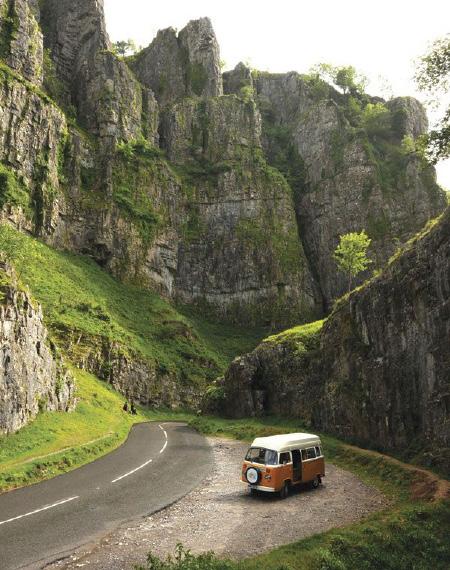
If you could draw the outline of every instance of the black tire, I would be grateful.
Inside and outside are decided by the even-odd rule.
[[[316,489],[320,486],[321,482],[321,480],[320,476],[316,476],[314,480],[312,482],[312,486],[315,490]]]
[[[257,489],[250,487],[250,495],[253,496],[257,495],[258,492]]]
[[[282,488],[279,493],[280,498],[282,499],[286,499],[288,497],[289,493],[290,487],[288,482],[285,482]]]

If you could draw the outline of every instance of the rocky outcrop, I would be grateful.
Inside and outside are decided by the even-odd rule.
[[[164,107],[179,101],[183,98],[192,96],[211,97],[219,96],[223,93],[222,78],[220,68],[220,55],[218,43],[211,22],[207,17],[190,22],[178,35],[174,29],[170,28],[160,31],[150,46],[142,51],[131,64],[139,80],[154,92],[160,105]]]
[[[243,63],[241,61],[234,69],[223,74],[223,88],[225,94],[241,94],[243,89],[245,88],[253,90],[254,86],[254,83],[251,69]]]
[[[397,97],[387,102],[386,105],[392,112],[392,120],[395,133],[399,142],[401,142],[404,136],[409,135],[415,139],[422,135],[428,131],[428,121],[425,110],[422,104],[413,97]]]
[[[15,71],[33,84],[41,85],[43,76],[43,37],[36,18],[37,14],[36,7],[31,0],[0,0],[0,57]]]
[[[256,82],[259,105],[262,111],[265,146],[270,162],[279,167],[291,181],[295,191],[296,209],[303,245],[322,294],[325,310],[330,310],[333,301],[345,291],[344,279],[336,271],[333,253],[342,234],[365,229],[372,240],[371,255],[378,267],[382,266],[394,252],[398,242],[403,243],[431,218],[439,214],[446,205],[445,197],[435,182],[434,169],[424,165],[416,155],[402,154],[400,145],[405,134],[416,137],[426,132],[427,124],[425,112],[420,103],[412,98],[399,98],[389,102],[377,118],[373,119],[365,109],[367,104],[340,94],[319,79],[300,75],[296,73],[275,74],[259,73]],[[364,273],[360,282],[369,276]]]
[[[370,446],[405,451],[412,455],[421,451],[425,461],[440,467],[450,466],[450,362],[448,350],[450,339],[450,209],[444,216],[398,256],[381,275],[340,303],[323,327],[299,328],[268,339],[252,353],[234,361],[225,376],[226,412],[235,417],[273,413],[302,418],[309,425]]]
[[[199,96],[208,97],[220,96],[223,92],[222,78],[220,68],[220,51],[213,27],[209,18],[202,18],[200,19],[191,21],[179,32],[179,40],[181,48],[186,55],[187,65],[187,86],[188,94],[194,94]]]
[[[103,6],[103,0],[82,0],[76,3],[69,0],[44,0],[41,12],[41,18],[45,36],[45,46],[49,51],[61,89],[60,95],[63,106],[75,108],[79,122],[89,131],[98,136],[110,153],[112,145],[119,140],[127,140],[144,136],[153,142],[157,142],[157,109],[152,93],[138,83],[126,64],[118,59],[111,51],[111,44],[106,30]]]
[[[186,409],[196,409],[199,405],[201,398],[201,387],[187,381],[181,384],[176,371],[162,370],[156,363],[144,358],[141,354],[131,351],[129,347],[113,341],[105,337],[90,337],[78,331],[70,330],[54,330],[57,340],[66,357],[78,368],[88,371],[109,384],[116,390],[134,402],[138,402],[144,406]],[[213,361],[205,361],[202,365],[214,367]]]
[[[0,264],[1,287],[0,320],[0,348],[1,352],[0,371],[0,433],[11,433],[18,430],[41,411],[48,410],[68,411],[74,403],[74,386],[72,378],[64,368],[54,345],[48,339],[40,306],[35,308],[27,294],[17,289],[13,282],[15,277],[5,265]]]

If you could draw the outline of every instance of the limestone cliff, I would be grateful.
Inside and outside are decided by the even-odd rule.
[[[160,32],[150,46],[125,62],[112,53],[100,0],[44,0],[38,4],[24,0],[3,0],[3,53],[0,140],[0,160],[24,188],[19,197],[7,191],[2,199],[2,217],[45,238],[48,243],[90,255],[119,278],[137,281],[173,299],[202,305],[228,319],[281,325],[307,320],[326,311],[343,289],[331,256],[341,233],[365,228],[373,240],[373,254],[381,265],[397,246],[443,208],[444,198],[434,182],[433,171],[424,169],[416,157],[397,156],[404,134],[419,135],[427,125],[421,105],[411,99],[393,101],[385,108],[397,123],[388,143],[396,156],[376,154],[377,145],[348,113],[349,99],[323,83],[319,85],[296,74],[281,75],[253,74],[242,64],[222,77],[218,44],[209,18],[193,21],[177,34],[172,28]]]
[[[153,91],[162,107],[175,103],[186,97],[198,96],[205,97],[216,97],[223,94],[222,79],[220,68],[220,53],[218,43],[211,22],[207,17],[190,22],[178,35],[173,28],[159,31],[154,41],[135,58],[131,65],[142,83]]]
[[[343,95],[314,76],[301,76],[296,73],[282,75],[259,73],[255,81],[258,102],[262,112],[265,148],[270,162],[281,169],[291,181],[295,194],[296,211],[303,244],[322,295],[325,310],[329,310],[333,301],[345,291],[344,278],[337,274],[333,254],[341,235],[353,231],[366,230],[372,240],[371,256],[380,268],[394,252],[399,242],[403,243],[423,226],[427,220],[439,214],[446,205],[445,198],[435,181],[434,169],[421,163],[420,157],[402,150],[402,141],[406,135],[416,138],[427,131],[428,124],[423,106],[414,98],[397,98],[376,108],[379,114],[375,115],[371,99],[364,95],[358,99],[349,95]],[[364,274],[360,282],[369,276]]]
[[[272,413],[302,418],[310,426],[376,447],[405,451],[412,455],[421,451],[425,461],[444,468],[450,466],[448,451],[450,447],[450,361],[448,348],[450,341],[450,208],[441,219],[405,248],[380,275],[342,301],[320,329],[320,324],[293,329],[265,341],[252,353],[234,361],[225,377],[226,411],[234,417]]]
[[[218,43],[210,21],[206,17],[189,23],[178,33],[171,28],[158,33],[151,45],[132,58],[119,58],[113,53],[105,23],[102,0],[0,0],[0,215],[18,228],[35,234],[53,246],[88,255],[116,277],[152,289],[176,302],[195,304],[210,315],[235,322],[265,324],[277,328],[324,315],[343,288],[331,256],[341,233],[365,228],[373,240],[372,254],[380,266],[401,242],[405,241],[444,208],[444,196],[435,183],[433,169],[426,168],[416,154],[403,151],[404,136],[416,137],[426,129],[426,117],[419,103],[408,97],[383,104],[383,127],[370,119],[370,96],[356,102],[315,78],[292,75],[255,74],[242,64],[222,76]],[[158,378],[151,369],[138,374],[139,397],[148,402]],[[122,387],[129,383],[135,363],[117,366],[114,381]],[[102,362],[93,357],[92,368],[102,368]]]
[[[36,5],[28,0],[0,0],[0,57],[16,72],[34,84],[41,85],[43,77],[43,36],[37,21],[38,15],[36,11]]]
[[[0,372],[0,433],[12,433],[22,427],[40,411],[51,410],[68,411],[74,402],[74,387],[72,378],[64,368],[53,344],[48,338],[40,307],[35,307],[27,294],[19,290],[14,284],[14,274],[2,263],[0,267],[1,289],[0,314],[0,347],[1,351]]]

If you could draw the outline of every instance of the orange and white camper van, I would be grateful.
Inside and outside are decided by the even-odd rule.
[[[321,442],[318,436],[305,433],[292,433],[287,434],[256,438],[247,452],[242,468],[241,481],[247,484],[252,492],[258,491],[279,492],[282,498],[287,497],[291,486],[309,482],[316,488],[320,485],[322,478],[325,474],[325,465]]]

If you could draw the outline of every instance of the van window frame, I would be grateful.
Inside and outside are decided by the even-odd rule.
[[[320,445],[313,445],[309,444],[309,446],[301,449],[302,463],[305,462],[309,462],[314,461],[324,456],[322,455],[324,454],[317,455],[316,447],[317,448],[318,448],[321,453],[322,450]],[[314,457],[308,457],[308,451],[311,451],[309,450],[313,450],[315,455]]]
[[[261,447],[251,446],[248,450],[245,457],[245,460],[259,465],[274,466],[278,465],[279,457],[279,455],[277,451],[266,448]],[[248,457],[249,454],[252,449],[264,450],[265,452],[264,462],[259,461]],[[267,453],[271,453],[273,458],[274,454],[275,456],[275,463],[269,463],[266,461],[266,457]]]
[[[285,464],[281,461],[281,455],[283,454],[287,454],[289,457],[287,464],[291,464],[293,462],[292,455],[291,451],[290,450],[286,451],[279,452],[278,461],[280,466]]]

